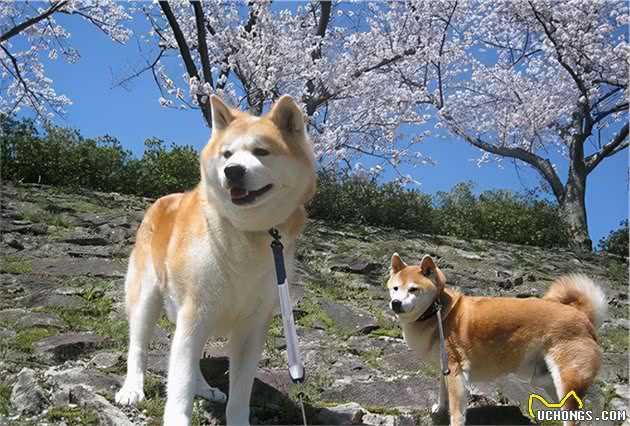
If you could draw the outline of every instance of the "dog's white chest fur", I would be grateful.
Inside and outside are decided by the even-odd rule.
[[[267,244],[261,245],[260,241],[251,241],[241,233],[223,229],[216,229],[190,246],[187,258],[188,266],[175,273],[168,272],[168,295],[165,299],[169,314],[175,316],[181,305],[180,295],[174,292],[179,282],[184,281],[195,286],[195,293],[199,298],[196,303],[199,307],[200,319],[214,322],[212,335],[224,335],[229,332],[232,324],[239,319],[245,318],[260,310],[271,311],[277,302],[277,293],[275,273],[271,248]],[[288,252],[284,259],[288,270],[292,270],[292,255]]]

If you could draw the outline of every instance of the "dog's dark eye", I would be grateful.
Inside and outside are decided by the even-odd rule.
[[[232,156],[232,152],[230,151],[226,151],[223,153],[223,157],[227,159],[228,158]]]
[[[393,287],[394,292],[395,291],[398,291],[398,287]]]
[[[256,148],[253,150],[253,154],[256,156],[265,156],[269,155],[269,151],[266,150],[262,148]]]
[[[411,293],[415,293],[419,291],[419,289],[417,288],[410,288],[409,291]]]

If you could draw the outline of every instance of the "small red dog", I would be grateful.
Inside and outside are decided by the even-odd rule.
[[[448,366],[451,372],[446,390],[442,383],[439,402],[433,406],[433,412],[445,414],[449,410],[451,425],[462,425],[465,420],[468,382],[491,381],[501,376],[511,373],[530,378],[557,395],[560,401],[571,390],[582,398],[599,370],[602,355],[594,329],[602,323],[607,310],[606,298],[602,290],[584,275],[571,275],[557,279],[543,298],[510,298],[470,297],[446,288],[446,279],[431,257],[426,255],[419,265],[407,266],[397,253],[391,258],[391,273],[388,283],[392,309],[400,319],[406,343],[423,359],[437,364],[439,360],[439,338],[436,314],[440,304],[448,356]],[[570,397],[563,408],[567,410],[577,410],[577,401]]]

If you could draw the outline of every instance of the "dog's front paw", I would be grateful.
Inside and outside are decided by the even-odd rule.
[[[121,389],[116,393],[115,398],[116,403],[123,405],[131,405],[143,400],[145,397],[144,392],[142,386],[133,385],[125,383]]]
[[[196,395],[201,397],[209,401],[214,402],[227,402],[227,396],[223,392],[216,388],[212,387],[205,385],[207,386],[202,386],[198,387],[196,391]]]

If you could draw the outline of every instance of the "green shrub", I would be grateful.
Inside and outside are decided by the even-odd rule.
[[[629,220],[625,220],[620,223],[620,228],[615,230],[611,230],[608,236],[603,238],[599,242],[599,248],[603,251],[621,256],[628,257],[629,255]]]
[[[134,194],[150,197],[156,197],[174,192],[179,192],[193,188],[199,182],[199,163],[197,151],[192,146],[173,146],[168,149],[163,141],[153,138],[146,140],[144,153],[141,158],[133,158],[130,151],[123,149],[119,141],[109,136],[95,139],[85,138],[76,130],[47,125],[41,135],[31,120],[17,121],[11,117],[0,117],[0,157],[2,161],[2,179],[15,182],[36,183],[101,191]]]
[[[473,182],[459,183],[449,192],[439,192],[436,197],[436,227],[439,233],[469,239],[474,238],[547,247],[554,246],[565,246],[569,243],[565,227],[556,205],[546,201],[513,193],[505,190],[486,191],[475,197],[472,191]]]
[[[318,178],[318,191],[307,207],[310,217],[331,222],[359,224],[413,230],[424,233],[450,235],[466,239],[477,238],[540,246],[567,246],[567,237],[556,204],[502,190],[488,191],[475,196],[471,182],[458,184],[450,192],[439,192],[433,197],[415,190],[409,190],[395,182],[380,184],[370,177],[320,171]],[[154,197],[193,188],[199,181],[199,168],[198,153],[190,146],[167,146],[163,141],[154,138],[146,139],[143,157],[135,158],[114,138],[107,136],[95,139],[84,138],[79,131],[48,125],[41,134],[32,121],[0,116],[0,152],[2,179],[17,182],[38,183],[110,192],[116,192]],[[625,254],[628,249],[627,221],[625,231],[609,236],[605,249],[612,252],[622,245],[625,236]]]
[[[319,172],[317,193],[307,207],[310,217],[338,223],[350,223],[406,229],[412,229],[428,233],[432,232],[433,228],[432,202],[431,197],[417,191],[404,189],[400,184],[392,182],[379,186],[375,180],[362,176],[355,176],[339,175],[329,172]]]
[[[457,184],[450,192],[438,192],[433,198],[416,190],[409,190],[394,182],[379,185],[375,180],[362,176],[349,176],[321,172],[318,178],[318,191],[307,207],[310,217],[331,222],[352,223],[411,230],[427,233],[449,235],[465,239],[484,239],[539,246],[566,246],[568,242],[565,228],[556,205],[549,202],[503,190],[487,191],[477,196],[473,192],[473,182]]]

